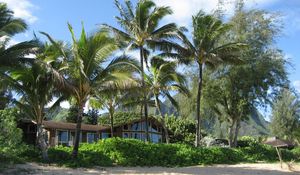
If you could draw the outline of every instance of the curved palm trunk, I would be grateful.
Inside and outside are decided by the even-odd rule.
[[[200,113],[201,105],[200,107],[201,103],[200,105],[201,100],[202,84],[202,78],[203,64],[199,63],[199,71],[198,84],[197,101],[196,117],[197,121],[196,134],[196,138],[195,145],[197,148],[200,144],[201,136],[201,118]]]
[[[146,92],[143,92],[144,107],[145,123],[145,131],[146,141],[149,142],[150,138],[149,140],[148,123],[148,108],[147,101]],[[141,70],[141,74],[142,86],[142,90],[146,89],[145,88],[144,71],[144,57],[143,48],[141,45],[140,50],[140,54]]]
[[[75,135],[75,141],[72,153],[72,157],[75,159],[77,158],[78,154],[79,144],[80,140],[81,126],[83,114],[83,108],[85,103],[83,102],[79,104],[78,107],[77,121]]]
[[[39,123],[41,122],[37,123],[37,141],[38,145],[42,152],[42,156],[43,160],[48,161],[48,155],[47,150],[48,152],[48,146],[45,140],[43,129],[43,127],[41,123]]]
[[[165,133],[166,143],[169,144],[169,135],[168,130],[165,123],[165,117],[162,112],[161,110],[161,106],[160,105],[158,96],[155,96],[155,100],[156,106],[162,118],[162,125]]]

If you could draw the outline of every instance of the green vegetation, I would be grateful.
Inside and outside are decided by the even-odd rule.
[[[111,166],[114,164],[124,166],[163,166],[167,167],[182,166],[187,166],[203,164],[220,164],[227,163],[227,164],[243,162],[270,161],[277,161],[277,153],[273,147],[266,145],[262,145],[253,140],[246,142],[249,144],[243,147],[234,149],[230,148],[212,147],[203,147],[195,148],[195,147],[182,144],[159,144],[147,143],[134,139],[126,139],[114,138],[112,139],[107,139],[91,144],[84,144],[80,145],[78,158],[75,162],[71,159],[70,154],[73,148],[58,146],[60,147],[49,148],[49,157],[52,163],[60,165],[75,167],[107,166]],[[299,159],[299,148],[294,151],[285,150],[283,153],[283,157],[286,161]]]
[[[270,126],[272,134],[277,136],[283,138],[290,140],[297,140],[299,144],[300,138],[298,134],[297,136],[297,132],[299,129],[300,123],[298,122],[300,119],[300,101],[297,97],[296,94],[287,89],[283,89],[276,100],[273,105],[272,116],[271,122]]]

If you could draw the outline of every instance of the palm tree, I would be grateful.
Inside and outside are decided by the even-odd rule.
[[[123,44],[129,50],[139,50],[140,54],[141,84],[143,90],[145,86],[144,77],[144,63],[148,64],[147,63],[147,57],[149,53],[145,47],[149,46],[154,49],[154,45],[157,41],[166,42],[170,42],[170,40],[176,36],[177,27],[175,23],[170,23],[165,25],[159,26],[160,23],[164,17],[173,13],[169,7],[158,7],[153,1],[149,0],[140,0],[134,10],[132,4],[129,0],[125,1],[125,5],[120,4],[118,0],[115,0],[115,4],[119,11],[121,16],[116,17],[117,22],[124,30],[120,30],[104,23],[104,26],[114,33],[117,41]],[[146,126],[146,140],[149,141],[148,126],[148,106],[146,103],[146,92],[143,95],[144,100],[143,101],[144,111]]]
[[[13,16],[13,12],[8,9],[6,4],[4,3],[0,3],[0,69],[8,69],[8,68],[17,66],[20,62],[25,61],[33,61],[33,60],[25,57],[25,55],[29,53],[32,49],[37,47],[37,44],[35,40],[22,42],[11,46],[8,46],[11,37],[19,33],[23,32],[27,29],[27,25],[24,20],[18,18],[14,18]]]
[[[198,14],[192,17],[193,26],[192,39],[190,42],[189,38],[184,34],[184,30],[179,31],[178,34],[183,44],[182,46],[178,44],[172,44],[172,43],[168,46],[164,45],[160,46],[170,51],[172,49],[176,51],[175,53],[164,53],[161,55],[176,58],[180,58],[184,62],[192,62],[198,65],[198,82],[196,104],[196,116],[197,124],[195,146],[199,146],[200,141],[201,137],[201,125],[200,106],[203,76],[203,70],[206,66],[211,68],[215,68],[219,63],[228,62],[236,62],[239,49],[245,44],[239,43],[222,43],[221,40],[231,27],[229,24],[224,23],[219,19],[211,15],[207,15],[203,12],[201,10]]]
[[[83,26],[80,38],[77,41],[72,27],[69,23],[68,25],[72,38],[71,56],[65,56],[64,59],[68,61],[66,76],[68,85],[66,94],[72,97],[76,103],[78,109],[76,130],[75,135],[75,141],[72,154],[73,158],[77,158],[78,152],[81,128],[83,109],[86,103],[95,92],[95,90],[104,89],[109,89],[113,82],[121,79],[128,75],[124,71],[128,65],[134,66],[134,62],[129,59],[128,57],[123,55],[114,59],[110,62],[109,59],[112,54],[117,48],[113,38],[110,37],[107,31],[102,30],[88,37]],[[44,33],[51,42],[55,44],[55,42],[48,34]],[[59,51],[61,50],[58,46]]]
[[[129,67],[129,68],[125,70],[124,69],[122,74],[126,76],[124,76],[118,80],[112,81],[109,86],[102,86],[104,87],[96,90],[95,91],[94,96],[92,97],[90,102],[93,107],[95,108],[99,108],[103,109],[104,108],[108,111],[110,120],[111,132],[111,137],[114,137],[114,130],[113,132],[114,124],[114,115],[117,108],[126,106],[129,102],[132,97],[132,94],[136,94],[136,92],[139,88],[139,86],[138,81],[132,78],[137,69],[133,69]],[[135,62],[136,66],[134,67],[138,68],[137,64]],[[134,95],[135,98],[138,95]]]
[[[165,133],[166,139],[166,143],[169,143],[169,137],[168,130],[166,127],[164,118],[166,117],[164,116],[162,111],[161,106],[160,96],[165,97],[170,100],[170,101],[178,110],[178,105],[177,103],[170,93],[171,91],[175,92],[177,91],[181,93],[188,94],[188,91],[186,87],[186,81],[184,76],[177,72],[176,71],[176,63],[174,62],[169,62],[165,61],[161,58],[157,57],[153,57],[151,61],[150,74],[145,76],[146,87],[148,88],[148,93],[149,91],[148,97],[149,99],[152,95],[154,97],[155,105],[158,111],[162,118],[162,122]]]
[[[61,60],[58,60],[59,56],[53,58],[53,54],[56,49],[52,45],[44,44],[36,53],[36,59],[30,66],[26,65],[10,70],[9,72],[1,73],[1,75],[4,79],[20,97],[18,101],[13,101],[27,116],[31,118],[36,122],[37,126],[37,143],[42,152],[42,156],[44,160],[48,160],[47,148],[48,147],[45,141],[45,136],[43,130],[43,122],[45,115],[45,109],[47,105],[55,99],[54,97],[59,97],[59,93],[54,86],[57,80],[56,76],[53,70],[54,68],[58,70],[63,70]],[[50,111],[61,102],[62,98],[56,98],[56,102],[50,107]]]

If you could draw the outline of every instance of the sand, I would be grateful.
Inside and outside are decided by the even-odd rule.
[[[34,163],[28,163],[26,164],[22,164],[16,165],[6,170],[0,175],[12,174],[25,175],[29,174],[36,175],[66,175],[70,174],[75,175],[87,174],[88,175],[111,174],[121,175],[122,174],[139,174],[156,175],[160,174],[171,175],[179,175],[184,174],[188,175],[192,174],[205,175],[286,175],[300,175],[300,164],[294,165],[293,171],[289,170],[287,165],[285,163],[283,168],[281,169],[279,163],[273,164],[262,163],[248,164],[225,165],[203,166],[181,167],[175,168],[153,167],[104,167],[106,168],[99,167],[91,168],[93,169],[79,168],[75,169],[60,167],[43,165]]]

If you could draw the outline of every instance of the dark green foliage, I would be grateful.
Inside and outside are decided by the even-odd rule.
[[[300,161],[300,147],[299,146],[297,147],[292,150],[291,151],[295,157],[296,162],[297,161]]]
[[[141,117],[138,113],[132,112],[116,112],[114,115],[114,125],[117,125],[125,123],[138,119],[142,118]],[[109,116],[108,114],[104,114],[103,116],[99,117],[98,122],[101,125],[110,125],[110,121]]]
[[[98,115],[98,110],[94,109],[90,109],[85,115],[84,113],[84,123],[89,124],[96,125],[98,123],[99,113]]]
[[[3,150],[8,152],[12,152],[16,150],[15,149],[21,141],[22,137],[22,133],[21,129],[17,128],[16,118],[19,116],[18,111],[15,109],[7,109],[3,110],[0,110],[0,132],[1,130],[0,139],[0,151]]]
[[[50,148],[48,151],[49,157],[51,163],[55,163],[62,166],[62,165],[70,167],[80,167],[101,166],[112,166],[112,161],[107,156],[103,154],[103,151],[98,149],[93,149],[95,148],[95,144],[83,144],[79,149],[79,153],[77,159],[73,160],[71,156],[72,148],[70,147],[65,147],[59,146],[54,148]]]
[[[166,124],[167,128],[171,131],[170,136],[170,142],[173,143],[182,143],[192,145],[194,145],[195,137],[196,126],[196,122],[192,120],[186,119],[181,118],[173,116],[169,116],[164,120],[166,120]]]
[[[68,111],[68,115],[66,117],[66,122],[76,123],[77,122],[78,108],[77,106],[71,106]]]
[[[243,162],[268,161],[278,161],[278,159],[275,148],[267,145],[263,145],[253,140],[247,140],[249,146],[235,149],[218,147],[203,147],[195,148],[195,147],[183,144],[160,144],[146,143],[140,140],[132,139],[111,138],[109,139],[101,140],[97,143],[91,144],[80,144],[78,159],[73,161],[70,155],[73,148],[69,147],[64,147],[60,146],[49,149],[48,154],[49,152],[50,163],[54,163],[61,166],[76,167],[108,166],[116,165],[125,166],[161,166],[165,167],[184,166],[188,166],[204,164],[227,164]],[[283,159],[287,161],[294,160],[299,160],[300,149],[298,148],[291,151],[289,150],[282,150]],[[22,154],[27,156],[28,160],[28,151]],[[33,150],[33,158],[39,154],[35,155]]]

